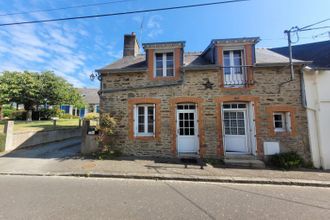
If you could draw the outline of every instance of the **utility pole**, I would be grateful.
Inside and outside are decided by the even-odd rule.
[[[284,33],[287,34],[288,41],[289,55],[289,61],[291,76],[291,80],[294,80],[294,71],[292,59],[292,47],[291,34],[292,28],[289,30],[285,30]]]

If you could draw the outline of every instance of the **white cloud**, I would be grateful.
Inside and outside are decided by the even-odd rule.
[[[148,33],[148,37],[153,38],[154,38],[163,33],[163,30],[160,23],[163,19],[161,16],[157,15],[152,15],[148,20],[147,25]]]
[[[87,57],[86,52],[81,49],[78,42],[84,37],[88,37],[88,32],[86,32],[84,26],[80,24],[76,25],[61,23],[48,23],[46,24],[33,24],[17,26],[11,26],[5,27],[0,30],[0,71],[8,70],[11,71],[35,70],[37,71],[52,70],[58,75],[66,79],[72,84],[81,87],[85,86],[89,79],[86,75],[80,73],[82,70],[87,68],[85,63]],[[30,16],[15,16],[15,20],[24,20],[37,19],[45,19],[49,16],[38,14],[33,14]],[[12,17],[4,17],[2,23],[14,21]]]

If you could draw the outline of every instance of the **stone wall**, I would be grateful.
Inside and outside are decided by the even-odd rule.
[[[81,128],[74,128],[72,129],[51,130],[47,131],[31,131],[17,132],[13,132],[13,129],[9,129],[11,130],[6,133],[6,142],[5,151],[10,151],[21,148],[34,146],[42,144],[60,141],[71,138],[76,137],[80,137],[81,135]]]
[[[257,119],[259,130],[257,137],[260,142],[258,145],[259,151],[259,156],[262,156],[262,143],[265,141],[280,141],[281,152],[292,150],[296,151],[309,160],[310,156],[308,141],[308,135],[306,111],[302,105],[300,82],[300,75],[297,68],[294,81],[287,82],[290,78],[290,73],[288,68],[278,67],[266,67],[264,68],[254,68],[254,76],[255,84],[248,89],[225,89],[220,87],[220,70],[188,71],[181,75],[181,80],[176,81],[177,85],[172,84],[176,82],[162,81],[152,81],[148,80],[147,73],[128,73],[114,74],[103,76],[102,82],[104,89],[121,89],[121,91],[103,93],[100,104],[100,108],[101,112],[109,112],[118,119],[118,137],[116,145],[119,148],[126,154],[137,155],[167,156],[169,157],[173,156],[173,151],[171,147],[173,144],[171,120],[170,100],[179,97],[185,97],[202,98],[202,118],[204,126],[204,136],[206,147],[206,157],[222,156],[219,152],[219,129],[217,129],[217,117],[216,112],[217,104],[214,99],[221,97],[238,97],[242,96],[251,97],[258,97],[259,101]],[[160,131],[160,138],[152,140],[131,140],[129,137],[129,121],[128,100],[133,98],[155,98],[161,100],[160,109],[161,114]],[[272,117],[267,113],[266,108],[275,105],[286,105],[295,108],[295,112],[296,136],[270,135],[269,128],[269,117]],[[213,89],[206,89],[203,84],[208,80],[214,84]],[[160,87],[150,88],[143,88],[143,87],[152,85],[164,85]],[[170,83],[173,85],[165,86]]]

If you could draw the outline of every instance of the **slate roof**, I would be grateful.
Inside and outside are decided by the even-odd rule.
[[[293,54],[293,58],[302,60],[307,61],[312,61],[311,67],[315,68],[326,69],[330,69],[330,40],[326,41],[319,42],[299,45],[296,45],[292,47]],[[281,54],[288,57],[289,53],[288,47],[282,47],[278,48],[272,48],[271,50],[280,54]]]
[[[98,104],[100,100],[99,97],[98,93],[98,89],[86,88],[77,88],[78,92],[82,95],[84,101],[88,104]]]
[[[136,56],[130,56],[124,57],[96,71],[100,72],[104,71],[114,73],[127,72],[146,71],[147,67],[146,58],[146,54],[140,54]],[[281,65],[286,64],[289,62],[287,57],[264,48],[256,48],[256,65]],[[202,57],[203,52],[185,52],[184,57],[184,68],[192,68],[215,67],[215,65],[211,63],[203,56]],[[304,63],[304,61],[298,60],[292,60],[296,63]]]

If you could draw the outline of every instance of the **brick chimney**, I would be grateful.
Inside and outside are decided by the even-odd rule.
[[[137,56],[135,55],[139,54],[139,50],[140,48],[137,40],[136,35],[133,31],[131,34],[128,34],[124,35],[124,46],[123,55],[124,57],[129,56]]]

